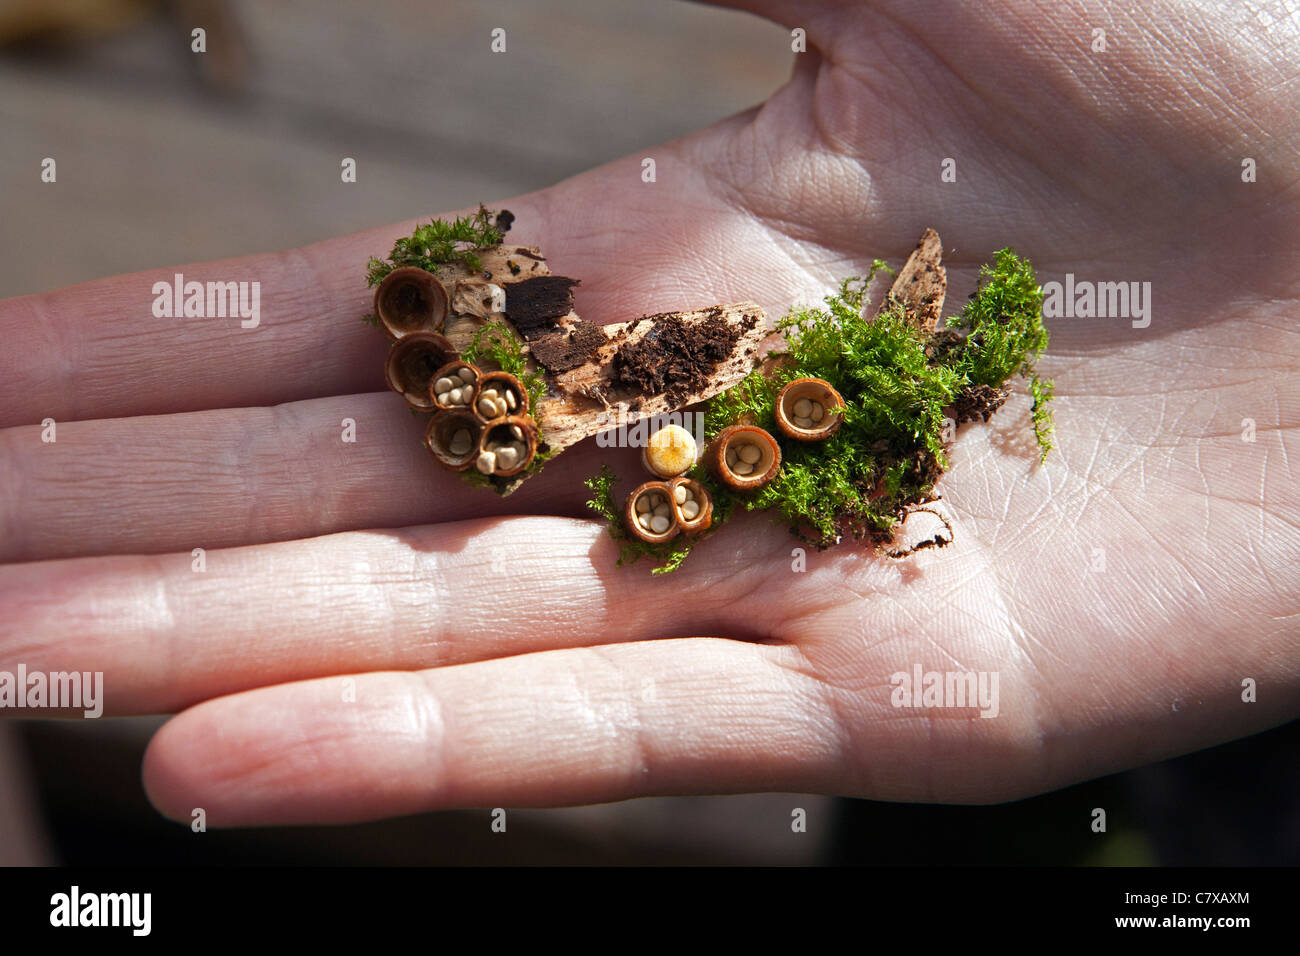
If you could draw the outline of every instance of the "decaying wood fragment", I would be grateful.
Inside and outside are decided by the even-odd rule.
[[[900,270],[876,314],[883,310],[892,298],[903,305],[906,315],[928,334],[933,334],[940,319],[946,293],[946,270],[941,263],[942,244],[937,231],[926,227],[917,245]]]
[[[902,558],[932,547],[945,547],[953,541],[954,529],[945,504],[939,499],[932,499],[908,507],[902,521],[894,529],[892,538],[885,552],[889,557]]]
[[[443,331],[457,349],[462,350],[469,346],[475,332],[490,318],[502,318],[501,312],[510,283],[521,279],[549,275],[550,271],[545,259],[535,247],[505,245],[480,251],[480,271],[472,272],[459,261],[439,266],[434,272],[447,288],[451,301],[451,311]]]
[[[768,331],[763,309],[755,303],[749,302],[674,313],[666,313],[602,327],[607,340],[586,363],[555,376],[556,391],[544,399],[537,414],[548,444],[560,450],[610,427],[621,405],[624,413],[645,417],[667,413],[710,398],[740,382],[757,365],[759,346]],[[674,317],[689,327],[718,318],[735,329],[736,339],[730,353],[715,366],[706,383],[686,390],[668,390],[648,395],[622,386],[615,377],[615,356],[619,350],[654,336],[658,322]]]
[[[648,316],[602,327],[581,318],[572,310],[572,288],[578,281],[554,275],[536,248],[504,246],[481,253],[481,269],[473,273],[459,262],[440,267],[435,273],[448,289],[452,305],[442,333],[463,352],[483,325],[498,320],[512,328],[524,344],[528,370],[546,373],[547,395],[531,410],[552,455],[618,424],[620,413],[626,417],[648,417],[677,410],[705,400],[736,384],[758,364],[760,344],[769,331],[762,307],[750,302]],[[639,343],[653,343],[670,327],[677,332],[707,327],[715,331],[724,326],[735,336],[718,360],[707,365],[696,381],[673,380],[671,373],[674,356],[665,355],[666,382],[657,392],[629,386],[618,377],[618,357]],[[508,495],[529,475],[496,482],[499,491]],[[699,356],[675,357],[679,363],[701,372]]]

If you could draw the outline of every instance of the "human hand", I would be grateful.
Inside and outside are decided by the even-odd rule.
[[[359,318],[369,307],[361,268],[410,223],[279,254],[126,276],[0,304],[4,337],[0,660],[42,670],[104,671],[110,713],[183,711],[151,743],[144,781],[161,811],[184,820],[200,805],[213,825],[359,820],[449,806],[555,805],[671,793],[808,790],[900,800],[983,801],[1015,798],[1260,730],[1298,712],[1297,491],[1286,444],[1297,427],[1297,110],[1286,48],[1298,24],[1188,6],[1172,14],[1005,2],[994,4],[756,4],[809,38],[791,81],[761,107],[654,151],[658,182],[642,183],[638,155],[504,204],[518,216],[510,240],[542,246],[556,272],[581,277],[577,310],[599,324],[664,310],[755,298],[773,315],[820,297],[877,255],[899,261],[926,224],[942,234],[951,288],[970,290],[978,265],[1008,243],[1032,260],[1041,278],[1152,282],[1153,321],[1057,320],[1042,372],[1055,380],[1058,451],[1039,469],[1021,394],[988,425],[963,428],[940,488],[955,526],[954,544],[893,562],[848,546],[808,556],[806,573],[791,571],[792,538],[760,517],[737,520],[667,578],[613,565],[618,549],[585,513],[582,480],[614,453],[576,447],[506,500],[464,486],[419,448],[420,425],[377,379],[385,345]],[[923,669],[999,672],[999,717],[987,720],[891,707],[890,674]],[[151,317],[151,286],[178,271],[190,278],[261,281],[262,325]],[[1091,52],[1092,27],[1107,29],[1109,51]],[[1258,162],[1259,183],[1240,181],[1244,156]],[[1258,682],[1259,703],[1242,703],[1242,679]],[[39,439],[45,417],[59,421],[55,444]],[[339,441],[343,418],[357,422],[357,443]],[[947,157],[956,159],[957,182],[939,181]],[[202,547],[207,570],[193,572],[191,549]],[[1255,442],[1242,441],[1243,418],[1256,421]]]

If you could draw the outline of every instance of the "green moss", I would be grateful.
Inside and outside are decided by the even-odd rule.
[[[474,335],[469,346],[463,352],[464,360],[477,365],[490,365],[516,376],[523,382],[528,393],[530,409],[536,409],[546,394],[545,376],[540,371],[527,369],[527,355],[524,344],[512,328],[502,321],[493,320],[480,328]]]
[[[609,533],[620,545],[619,566],[635,563],[644,556],[660,563],[651,571],[656,574],[669,573],[678,569],[695,543],[695,539],[680,535],[667,543],[656,545],[644,542],[629,535],[624,527],[621,507],[616,499],[614,489],[618,479],[608,465],[603,465],[599,473],[585,480],[585,484],[593,493],[593,498],[587,501],[587,505],[606,521]]]
[[[1040,447],[1040,463],[1045,461],[1050,450],[1055,446],[1050,437],[1055,431],[1052,414],[1048,404],[1051,400],[1055,384],[1049,380],[1042,380],[1035,374],[1031,380],[1031,391],[1033,398],[1032,417],[1036,440]]]
[[[706,436],[711,439],[720,430],[743,419],[775,433],[775,398],[781,387],[797,377],[818,377],[830,382],[845,400],[844,421],[828,441],[817,443],[782,442],[783,464],[775,480],[757,492],[744,498],[720,489],[721,496],[748,510],[770,510],[800,538],[821,548],[835,543],[843,536],[880,541],[890,533],[907,504],[925,499],[946,462],[942,439],[945,410],[963,383],[962,375],[948,365],[931,363],[927,350],[931,338],[908,320],[900,305],[893,303],[872,322],[862,319],[871,280],[885,265],[877,260],[868,276],[845,280],[836,294],[827,297],[822,308],[796,308],[777,324],[789,346],[775,372],[753,371],[745,380],[712,400],[706,413]]]
[[[370,286],[375,286],[395,268],[413,265],[433,272],[438,266],[456,262],[461,263],[471,271],[479,271],[481,264],[478,253],[484,249],[500,245],[503,239],[503,230],[497,226],[494,214],[481,205],[476,213],[449,221],[435,219],[429,223],[417,226],[411,236],[397,239],[386,261],[371,257],[367,266],[367,278]]]
[[[981,271],[979,286],[964,309],[937,334],[927,333],[892,298],[878,317],[864,319],[870,282],[886,265],[877,259],[867,276],[848,279],[818,308],[796,308],[777,324],[789,346],[765,371],[757,370],[707,403],[704,432],[709,440],[725,427],[741,422],[758,425],[781,437],[775,427],[775,398],[781,387],[794,378],[809,376],[828,380],[846,401],[841,427],[824,443],[801,443],[781,439],[783,464],[774,481],[750,496],[735,495],[698,469],[692,475],[707,483],[714,500],[714,531],[738,509],[769,512],[803,540],[817,547],[829,547],[845,536],[884,545],[910,506],[928,500],[948,461],[944,448],[946,413],[965,389],[981,386],[1001,387],[1014,374],[1028,375],[1034,400],[1033,426],[1044,457],[1051,446],[1050,383],[1037,378],[1033,365],[1049,339],[1041,317],[1042,294],[1030,263],[1004,248]],[[611,516],[611,534],[626,540],[609,482],[600,483],[600,512]],[[679,566],[693,541],[672,553],[660,572]]]
[[[1052,393],[1052,382],[1039,379],[1035,370],[1036,360],[1049,343],[1049,335],[1042,321],[1043,294],[1031,265],[1007,247],[995,253],[994,263],[981,267],[979,286],[960,315],[949,320],[948,327],[967,331],[966,339],[951,357],[954,367],[973,384],[1000,386],[1016,374],[1029,378],[1033,400],[1033,419],[1035,435],[1041,451],[1040,460],[1045,460],[1053,445],[1050,437],[1054,430],[1049,404]]]
[[[527,355],[523,342],[509,325],[499,320],[492,320],[477,330],[462,354],[464,360],[480,367],[500,369],[519,378],[527,393],[530,412],[537,422],[536,412],[547,391],[545,377],[539,370],[527,368]],[[535,472],[555,454],[545,441],[538,422],[538,448],[527,470],[528,474]]]
[[[955,367],[965,375],[972,384],[998,386],[1015,374],[1032,375],[1034,359],[1048,345],[1048,335],[1041,318],[1043,296],[1031,265],[1007,247],[995,253],[994,264],[981,267],[978,288],[960,314],[948,320],[947,327],[968,331],[964,345],[953,359]]]

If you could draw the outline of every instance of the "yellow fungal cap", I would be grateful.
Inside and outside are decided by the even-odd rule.
[[[643,461],[648,470],[661,477],[673,477],[683,474],[695,464],[698,456],[698,449],[695,439],[688,430],[676,425],[668,425],[661,428],[651,435],[643,454]]]

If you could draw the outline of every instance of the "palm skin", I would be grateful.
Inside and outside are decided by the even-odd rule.
[[[212,825],[358,820],[448,806],[553,805],[672,793],[805,790],[902,800],[989,801],[1015,798],[1250,733],[1293,717],[1300,705],[1300,630],[1295,626],[1300,514],[1287,445],[1297,422],[1297,147],[1295,78],[1283,55],[1298,26],[1206,11],[1125,14],[1085,7],[885,3],[760,9],[809,36],[791,81],[760,108],[655,151],[657,183],[642,183],[638,155],[506,204],[518,216],[512,240],[541,244],[556,272],[582,277],[578,311],[596,322],[753,297],[772,313],[818,298],[877,255],[899,261],[927,224],[943,235],[953,311],[994,249],[1011,244],[1049,278],[1152,282],[1153,323],[1059,319],[1042,370],[1056,381],[1057,452],[1038,468],[1022,393],[988,425],[963,428],[940,488],[954,525],[954,544],[893,562],[847,547],[808,555],[806,572],[792,571],[792,538],[759,517],[740,520],[699,547],[675,576],[615,567],[616,548],[584,513],[581,480],[612,453],[574,448],[508,500],[467,489],[433,467],[399,398],[374,391],[384,345],[356,319],[368,306],[360,267],[409,223],[285,254],[209,266],[205,276],[263,281],[263,329],[141,319],[157,271],[3,303],[0,320],[14,348],[2,382],[7,535],[0,551],[0,657],[36,669],[105,670],[110,713],[181,711],[153,740],[143,769],[155,805],[181,820],[202,805]],[[891,707],[889,676],[919,664],[926,670],[998,671],[1001,713],[990,720]],[[58,443],[43,446],[36,421],[58,419]],[[342,418],[357,420],[357,444],[338,441]],[[1092,27],[1107,29],[1108,51],[1091,51]],[[1244,156],[1256,159],[1259,182],[1241,182]],[[204,573],[191,571],[193,547],[208,548]],[[943,159],[956,159],[957,182],[940,182]],[[1258,686],[1258,703],[1242,702],[1243,679]],[[635,453],[621,451],[618,464],[633,478]]]

